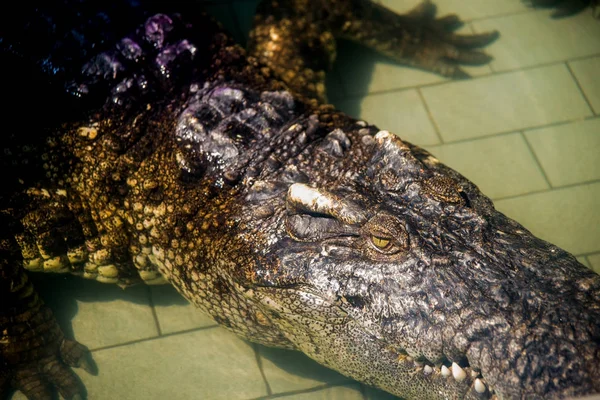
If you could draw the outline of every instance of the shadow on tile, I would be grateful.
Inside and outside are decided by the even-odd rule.
[[[182,295],[178,293],[176,289],[170,284],[163,285],[150,286],[152,302],[155,306],[188,305],[189,303]]]
[[[263,370],[274,394],[293,390],[300,390],[312,388],[324,384],[339,384],[353,382],[353,380],[319,364],[300,352],[296,351],[273,348],[257,345],[258,351],[262,358]]]
[[[167,334],[185,331],[197,328],[204,328],[217,325],[214,320],[190,303],[170,285],[161,285],[159,286],[152,286],[149,288],[151,300],[154,307],[154,311],[162,334]]]
[[[94,305],[103,303],[108,307],[108,303],[117,302],[132,305],[132,309],[143,310],[149,306],[149,299],[148,288],[142,284],[123,289],[113,284],[104,284],[75,276],[54,274],[30,273],[29,275],[35,287],[44,301],[52,310],[67,337],[76,337],[73,327],[73,320],[83,306]],[[184,304],[187,302],[180,296],[157,296],[156,302],[174,304]],[[95,317],[93,315],[83,315],[86,319]],[[90,314],[86,310],[84,314]],[[93,346],[94,342],[88,344]]]
[[[347,86],[351,85],[351,91],[348,87],[344,87],[346,93],[359,94],[368,94],[370,85],[374,72],[376,63],[382,57],[372,50],[346,40],[337,40],[337,57],[332,70],[339,71],[342,76],[347,75],[351,69],[353,79],[347,83],[342,77],[342,86]],[[360,115],[360,108],[357,102],[355,109],[345,110],[349,115]],[[341,97],[329,94],[330,98],[337,100],[343,100]]]
[[[130,300],[134,302],[145,303],[146,300],[130,295],[134,292],[146,286],[142,284],[133,286],[123,289],[114,284],[110,284],[102,283],[67,274],[63,275],[46,273],[30,273],[29,276],[40,293],[48,295],[47,303],[50,303],[58,298],[65,298],[69,297],[86,302],[96,302],[109,301],[117,299]]]
[[[391,394],[378,389],[372,387],[366,386],[365,392],[366,396],[366,399],[371,400],[400,400],[400,398]]]
[[[400,65],[368,48],[347,40],[337,40],[337,57],[333,67],[341,72],[342,80],[346,92],[354,96],[365,95],[373,91],[379,91],[396,88],[395,86],[390,86],[389,82],[386,84],[382,81],[372,87],[376,64],[380,63],[391,67]]]

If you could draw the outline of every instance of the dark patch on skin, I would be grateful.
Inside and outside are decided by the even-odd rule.
[[[342,300],[347,302],[352,306],[360,309],[364,308],[367,303],[368,300],[364,299],[360,296],[347,296],[342,299]]]

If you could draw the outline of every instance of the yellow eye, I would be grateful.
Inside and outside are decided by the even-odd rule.
[[[390,239],[374,236],[372,234],[371,239],[372,242],[377,248],[382,249],[386,248],[389,244],[390,243]]]

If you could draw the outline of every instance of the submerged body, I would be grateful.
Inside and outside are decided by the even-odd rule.
[[[228,329],[254,342],[301,351],[317,361],[348,376],[406,398],[552,398],[599,393],[600,279],[566,252],[535,237],[496,210],[477,187],[421,149],[367,123],[350,118],[325,103],[323,78],[335,52],[335,37],[346,37],[366,44],[401,62],[453,77],[462,77],[459,64],[487,62],[488,57],[470,48],[487,44],[496,35],[456,36],[449,31],[459,22],[454,16],[436,21],[428,3],[402,17],[367,2],[289,2],[261,6],[247,54],[206,17],[182,9],[150,11],[134,4],[100,13],[87,3],[66,13],[67,26],[54,21],[52,8],[31,10],[11,23],[16,33],[3,42],[3,52],[15,74],[32,73],[29,82],[6,82],[15,100],[10,109],[20,123],[4,133],[2,165],[9,177],[0,194],[0,217],[4,228],[0,240],[0,392],[14,386],[33,398],[46,398],[49,382],[70,399],[82,393],[67,365],[84,366],[85,349],[65,339],[30,285],[24,270],[73,273],[84,277],[126,286],[140,282],[173,284],[185,297]],[[31,91],[40,91],[33,105],[29,101]],[[29,121],[32,108],[40,118]]]

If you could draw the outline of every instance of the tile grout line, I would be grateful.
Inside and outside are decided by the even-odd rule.
[[[587,186],[595,184],[600,183],[600,178],[595,180],[575,183],[557,187],[549,189],[539,190],[529,192],[520,194],[502,197],[491,199],[495,203],[499,201],[516,199],[517,198],[524,197],[532,195],[552,192],[569,189],[576,187],[583,186]]]
[[[431,123],[438,138],[440,142],[440,144],[444,144],[445,143],[443,139],[438,125],[433,117],[433,116],[427,103],[420,89],[420,87],[418,87],[415,89],[419,97]]]
[[[510,131],[500,132],[488,135],[476,137],[461,139],[450,141],[444,142],[443,145],[457,145],[480,141],[488,140],[494,138],[506,136],[513,135],[520,132],[518,129],[514,131]],[[433,152],[435,147],[442,146],[439,144],[435,145],[427,145],[426,148],[433,148]],[[423,147],[425,146],[420,146]]]
[[[593,115],[597,115],[594,110],[590,101],[586,95],[580,83],[570,65],[570,61],[565,61],[565,65],[578,88],[582,96],[586,102],[590,110]]]
[[[595,251],[591,252],[583,253],[576,255],[576,257],[585,257],[587,260],[587,257],[596,255],[600,255],[600,251]]]
[[[493,65],[494,58],[490,55],[492,58],[490,61],[483,65],[480,66],[483,68],[487,68],[489,71],[489,73],[481,75],[482,76],[488,76],[495,75],[496,71],[494,70]],[[471,34],[475,35],[479,34],[475,28],[472,22],[473,21],[468,21],[468,26],[471,32]],[[490,43],[487,44],[489,45],[499,39],[499,37],[498,37]]]
[[[156,310],[152,293],[150,286],[147,285],[146,288],[148,296],[149,302],[149,303],[153,317],[158,334],[159,338],[163,336],[161,327]]]
[[[167,333],[160,336],[154,336],[132,340],[116,344],[104,346],[96,348],[90,349],[90,352],[93,353],[100,351],[109,350],[115,348],[128,346],[134,344],[147,342],[164,339],[168,337],[184,334],[207,330],[217,328],[219,328],[219,325],[211,325],[209,326],[194,328],[190,329],[176,332]]]
[[[477,17],[467,20],[468,23],[484,21],[493,19],[509,17],[533,13],[540,10],[532,7],[531,8],[518,11],[502,13],[492,15]]]
[[[342,100],[356,100],[361,99],[367,96],[388,94],[405,91],[413,89],[420,89],[434,87],[452,83],[473,81],[493,77],[511,73],[521,72],[541,68],[560,65],[566,62],[576,61],[580,61],[600,56],[600,53],[595,53],[578,57],[574,57],[568,60],[556,60],[543,63],[516,68],[498,71],[496,71],[490,66],[491,73],[488,73],[480,75],[471,76],[471,78],[464,80],[446,80],[427,83],[415,86],[405,86],[391,89],[379,90],[363,93],[352,93]],[[397,65],[406,68],[411,68],[398,63]]]
[[[262,396],[251,399],[252,400],[268,400],[278,398],[283,398],[299,394],[304,394],[318,392],[326,389],[344,386],[358,382],[351,380],[347,380],[349,381],[344,383],[338,384],[324,384],[316,386],[311,388],[294,390],[286,392],[276,393],[266,396]]]
[[[550,180],[540,161],[531,144],[523,131],[519,131],[520,135],[524,141],[528,149],[544,179],[550,189],[553,189],[554,187],[550,181]]]
[[[273,393],[272,389],[267,379],[266,375],[264,371],[262,360],[259,349],[259,345],[255,343],[251,343],[253,349],[255,354],[256,361],[266,389],[267,395],[268,396],[272,395]]]
[[[496,137],[504,136],[518,133],[527,131],[536,130],[554,127],[558,126],[565,125],[577,122],[597,119],[599,116],[595,115],[591,115],[586,117],[579,117],[567,120],[557,121],[546,124],[528,126],[509,131],[502,131],[481,136],[478,136],[460,139],[445,142],[444,144],[450,145],[451,144],[460,144],[467,143],[473,141],[484,140]],[[432,146],[438,146],[436,145],[429,145]]]
[[[585,121],[597,119],[600,115],[589,115],[589,116],[573,118],[573,119],[558,121],[553,122],[543,125],[538,125],[521,128],[520,129],[521,132],[537,130],[554,127],[565,125],[582,121]]]
[[[492,69],[495,72],[492,74],[482,75],[473,77],[474,79],[511,73],[531,70],[533,69],[546,67],[559,65],[566,62],[575,61],[581,61],[600,56],[600,53],[594,53],[585,55],[573,57],[569,59],[565,59],[553,60],[537,64],[527,65],[509,69],[496,71]]]
[[[548,186],[546,189],[541,189],[513,195],[494,198],[491,199],[494,202],[522,197],[537,194],[571,188],[579,186],[584,186],[592,184],[600,183],[600,179],[595,179],[556,186],[551,185],[546,174],[529,143],[525,136],[524,138],[527,146],[532,154]],[[476,141],[487,140],[498,137],[507,136],[517,134],[524,135],[524,132],[520,131],[510,131],[488,136],[467,139],[444,143],[445,146],[457,144],[463,144]],[[433,155],[436,156],[436,149],[443,145],[428,145],[426,146],[421,146]],[[568,122],[558,124],[561,125],[574,122],[575,121],[570,121]],[[594,119],[598,117],[585,119]],[[553,126],[556,124],[552,124],[548,126]]]

